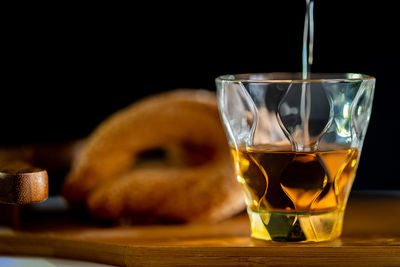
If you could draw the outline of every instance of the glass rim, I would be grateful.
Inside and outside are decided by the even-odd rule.
[[[369,80],[375,80],[375,77],[359,73],[311,73],[311,76],[317,77],[315,78],[311,77],[311,79],[302,79],[294,78],[296,79],[283,78],[257,79],[251,78],[252,76],[256,77],[267,76],[267,75],[280,77],[284,76],[301,77],[302,74],[299,72],[270,72],[266,73],[253,73],[231,74],[227,74],[219,76],[215,79],[216,81],[236,83],[238,82],[257,83],[298,83],[335,82],[357,82]]]

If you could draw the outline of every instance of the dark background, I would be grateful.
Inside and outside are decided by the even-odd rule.
[[[5,23],[2,42],[7,48],[2,50],[2,93],[0,109],[2,116],[2,130],[0,134],[0,146],[47,142],[59,142],[86,136],[109,114],[147,95],[176,88],[204,88],[215,91],[214,78],[220,74],[281,71],[296,72],[301,70],[302,37],[305,3],[299,0],[270,1],[238,3],[228,2],[221,6],[187,1],[181,4],[147,2],[136,6],[102,6],[98,4],[89,7],[77,6],[19,6]],[[355,189],[400,189],[398,146],[399,120],[398,115],[400,82],[398,78],[399,50],[399,16],[397,7],[386,1],[349,1],[315,0],[315,31],[314,72],[357,72],[376,76],[377,82],[372,118],[365,141],[357,178],[355,184]]]

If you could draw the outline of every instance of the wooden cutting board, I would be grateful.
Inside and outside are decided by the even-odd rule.
[[[345,218],[343,237],[331,242],[304,244],[268,242],[250,239],[248,217],[243,214],[229,220],[215,224],[167,225],[103,227],[86,224],[61,213],[49,217],[40,215],[35,219],[25,223],[22,229],[17,231],[0,225],[0,254],[37,255],[41,256],[71,258],[118,265],[139,266],[277,266],[400,266],[400,194],[380,195],[363,194],[351,197]]]

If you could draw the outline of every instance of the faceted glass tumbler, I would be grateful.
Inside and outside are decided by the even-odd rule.
[[[244,191],[251,228],[252,237],[265,240],[282,241],[324,241],[336,238],[342,233],[343,217],[347,201],[355,176],[363,143],[370,117],[376,78],[360,74],[311,74],[310,80],[301,80],[301,73],[262,73],[255,74],[224,75],[216,79],[220,112],[230,145],[238,179]]]

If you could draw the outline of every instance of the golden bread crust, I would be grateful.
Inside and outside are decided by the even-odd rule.
[[[144,99],[114,114],[100,124],[88,139],[82,149],[73,162],[72,168],[63,187],[63,195],[72,203],[85,203],[95,217],[116,220],[122,216],[140,214],[144,213],[186,221],[217,221],[233,215],[244,209],[244,201],[240,187],[236,179],[229,149],[219,116],[215,94],[204,90],[176,90]],[[177,164],[154,165],[142,166],[133,164],[139,153],[154,148],[163,148],[169,151],[168,160]],[[189,164],[192,153],[197,153],[210,152],[200,164]],[[186,144],[194,144],[197,149],[189,150],[185,149]]]

